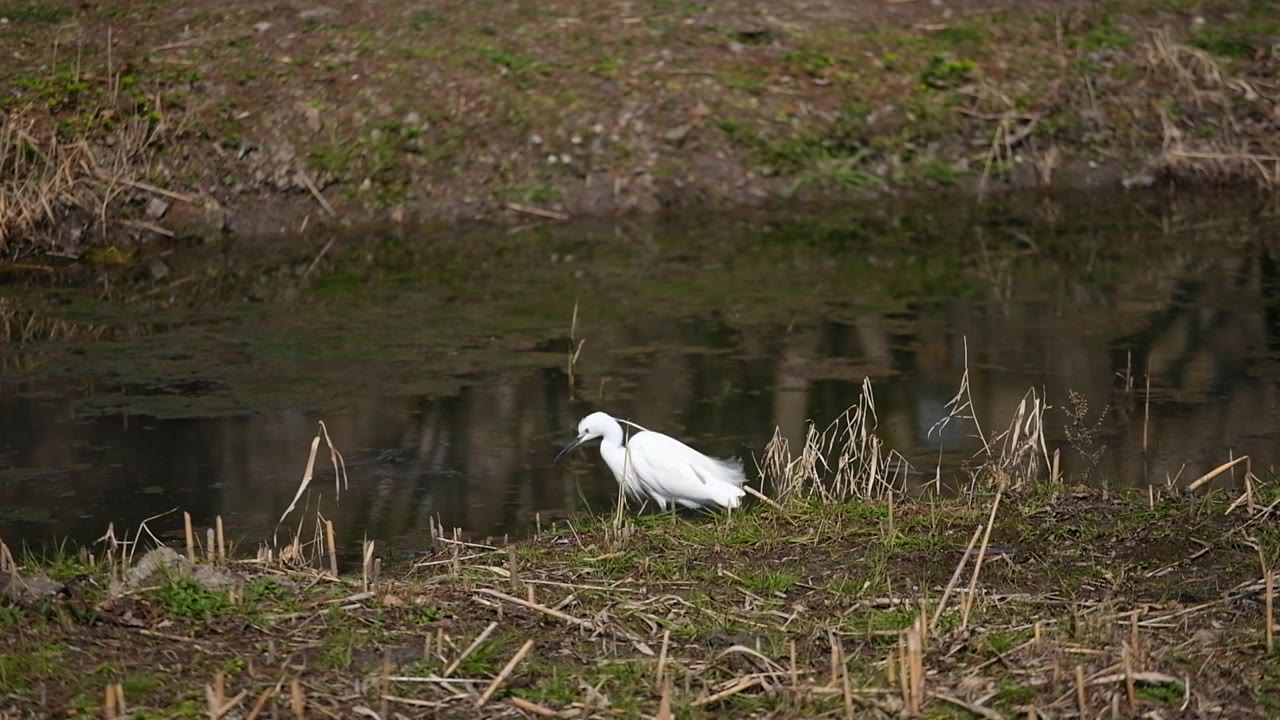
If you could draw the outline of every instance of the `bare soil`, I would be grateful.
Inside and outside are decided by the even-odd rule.
[[[1275,187],[1280,114],[1275,100],[1280,11],[1275,0],[1125,0],[1109,3],[993,0],[808,2],[775,4],[648,1],[254,3],[238,0],[193,4],[109,0],[81,6],[0,2],[0,120],[0,168],[10,171],[0,202],[0,242],[78,257],[95,244],[123,248],[173,239],[276,234],[337,222],[528,222],[675,207],[716,207],[954,186],[984,193],[1012,187],[1142,187],[1190,181]]]

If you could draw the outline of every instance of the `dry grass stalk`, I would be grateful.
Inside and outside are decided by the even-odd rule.
[[[216,539],[217,557],[217,562],[225,564],[227,558],[223,521],[220,515],[215,516]]]
[[[530,650],[534,644],[534,639],[528,639],[500,671],[498,675],[486,689],[485,691],[475,703],[476,707],[482,707],[499,687],[504,683],[514,670],[515,668]]]
[[[1133,667],[1132,648],[1128,643],[1122,646],[1122,661],[1125,677],[1126,694],[1129,712],[1131,716],[1136,716],[1138,711],[1138,702],[1136,694],[1136,690]]]
[[[935,431],[940,433],[952,420],[968,420],[974,424],[978,437],[981,441],[986,455],[991,457],[992,453],[990,446],[978,420],[972,399],[969,377],[969,372],[967,337],[965,337],[963,347],[963,358],[964,366],[958,390],[955,396],[944,405],[948,410],[948,415],[934,424],[929,431],[930,437]]]
[[[475,592],[497,598],[507,602],[531,609],[580,627],[593,631],[596,627],[590,622],[570,615],[559,610],[508,595],[499,591],[488,588],[477,588]]]
[[[664,630],[656,671],[655,684],[658,689],[666,687],[669,692],[669,682],[664,687],[664,682],[666,679],[666,669],[670,644],[670,628]],[[794,644],[792,645],[793,657],[793,668],[794,666]]]
[[[521,584],[519,580],[519,574],[517,560],[517,556],[513,545],[507,545],[508,565],[508,570],[510,590],[514,593],[519,591]]]
[[[8,572],[15,571],[17,566],[10,549],[4,541],[0,539],[0,572]]]
[[[841,649],[841,686],[846,720],[851,720],[854,716],[854,700],[852,686],[848,670],[848,664],[844,656],[843,646]]]
[[[1191,483],[1187,488],[1188,492],[1193,492],[1220,475],[1238,464],[1249,460],[1249,455],[1244,455],[1224,463],[1204,474]]]
[[[441,674],[443,678],[450,676],[489,636],[498,626],[498,622],[491,622],[463,651]]]
[[[578,317],[578,302],[575,298],[571,319],[570,334],[570,341],[566,367],[569,393],[570,397],[574,395],[575,383],[575,369],[585,338],[579,340],[576,336],[576,329]]]
[[[672,688],[669,680],[664,680],[661,684],[661,692],[658,711],[655,720],[673,720],[674,716],[672,712]]]
[[[290,680],[291,707],[296,720],[305,720],[306,699],[300,681],[295,677]]]
[[[1150,361],[1148,358],[1148,369],[1145,380],[1144,405],[1143,430],[1142,436],[1143,442],[1143,452],[1145,455],[1148,451],[1148,434],[1150,418],[1150,399],[1151,395],[1150,386]]]
[[[739,680],[726,689],[708,696],[700,698],[690,704],[694,707],[701,707],[715,703],[761,684],[761,678],[757,676],[750,676]]]
[[[924,616],[918,616],[915,625],[903,632],[906,658],[906,671],[904,675],[907,679],[908,694],[906,699],[907,703],[908,713],[913,716],[919,714],[923,707],[925,694],[924,685],[924,664],[923,660],[924,648]]]
[[[262,710],[271,699],[279,690],[282,680],[273,687],[266,688],[258,697],[250,711],[244,720],[255,720]]]
[[[1074,675],[1077,705],[1080,719],[1089,717],[1086,690],[1084,671],[1082,666],[1076,665],[1074,668]]]
[[[974,601],[977,582],[989,543],[990,536],[1003,493],[1003,489],[999,489],[996,494],[988,521],[985,528],[981,545],[968,588],[968,592],[962,605],[962,620],[961,627],[966,629]]]
[[[509,701],[515,708],[543,717],[562,717],[561,713],[523,698],[517,697],[512,697]]]
[[[373,567],[374,561],[375,541],[364,539],[362,542],[362,590],[366,592],[369,591],[371,586],[375,584]],[[332,528],[331,521],[327,527]]]
[[[119,718],[128,716],[128,712],[122,683],[110,683],[105,687],[104,712],[104,717],[109,718]]]
[[[1265,630],[1265,644],[1268,654],[1274,653],[1275,646],[1274,633],[1275,626],[1274,615],[1275,575],[1274,569],[1265,568],[1264,576],[1265,610],[1264,614]]]
[[[184,525],[187,557],[190,562],[194,563],[196,559],[194,544],[194,532],[191,517],[189,512],[183,511],[184,521]]]
[[[947,601],[957,585],[959,580],[977,542],[983,531],[985,526],[979,525],[975,530],[966,548],[951,577],[930,623],[930,629],[935,630],[946,607]]]

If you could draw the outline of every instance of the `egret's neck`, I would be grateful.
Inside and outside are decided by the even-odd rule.
[[[621,448],[623,444],[623,431],[621,425],[615,421],[611,421],[605,429],[601,437],[602,438],[601,447]]]
[[[601,437],[600,452],[602,458],[609,467],[617,479],[621,480],[626,461],[626,449],[623,444],[623,430],[618,422],[612,422]]]

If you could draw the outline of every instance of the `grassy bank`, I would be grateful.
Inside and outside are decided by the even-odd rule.
[[[1146,186],[1171,180],[1276,185],[1277,0],[1177,0],[1007,4],[994,0],[933,4],[867,2],[775,8],[767,15],[739,3],[640,2],[621,13],[614,4],[575,0],[546,3],[438,3],[426,8],[387,2],[272,9],[237,0],[213,8],[110,2],[86,6],[0,4],[7,53],[0,61],[0,242],[23,244],[48,233],[54,251],[79,257],[93,246],[231,233],[278,232],[331,221],[480,219],[521,222],[678,205],[739,205],[792,196],[956,186],[984,193],[1011,186]]]
[[[326,536],[322,522],[291,520],[293,542],[261,545],[256,554],[224,549],[229,528],[187,531],[187,549],[153,551],[152,528],[107,533],[102,548],[6,558],[4,581],[13,598],[0,607],[0,680],[12,716],[183,717],[951,717],[1271,717],[1279,710],[1280,656],[1273,643],[1274,612],[1264,590],[1280,551],[1274,513],[1280,494],[1239,462],[1217,474],[1243,476],[1243,493],[1212,490],[1212,480],[1136,493],[1088,489],[1060,476],[1038,429],[1041,407],[1031,396],[1008,433],[991,436],[965,487],[947,498],[894,474],[891,454],[875,438],[873,414],[865,404],[794,451],[772,442],[762,466],[773,499],[729,515],[578,517],[508,545],[487,545],[439,531],[418,558],[385,558],[367,544],[354,566],[334,574],[331,548],[347,544]],[[176,521],[169,517],[150,520],[157,530]]]

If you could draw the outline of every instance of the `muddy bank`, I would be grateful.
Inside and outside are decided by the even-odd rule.
[[[1267,635],[1259,555],[1273,559],[1278,545],[1261,505],[1228,509],[1231,498],[1097,493],[1063,484],[1003,497],[985,547],[975,534],[992,511],[989,494],[973,502],[859,500],[834,504],[792,503],[784,510],[757,507],[728,518],[652,516],[628,520],[620,531],[607,519],[577,517],[505,548],[441,538],[413,558],[395,558],[374,547],[368,564],[327,575],[328,560],[314,547],[223,559],[198,547],[193,565],[181,548],[136,552],[123,545],[27,558],[0,579],[0,675],[7,690],[0,711],[11,718],[64,716],[133,717],[275,716],[480,717],[1062,717],[1118,709],[1124,717],[1268,717],[1274,714],[1280,667]],[[151,522],[158,533],[176,522],[168,516]]]
[[[108,2],[83,7],[10,3],[0,6],[2,148],[3,183],[0,228],[4,242],[78,256],[94,245],[271,234],[335,222],[543,222],[571,216],[728,206],[946,187],[982,194],[1012,187],[1143,187],[1196,183],[1274,186],[1277,151],[1276,52],[1280,28],[1275,0],[1012,4],[988,0],[941,3],[815,3],[763,11],[748,5],[647,2],[619,6],[594,2],[268,5],[229,0],[210,7]]]

